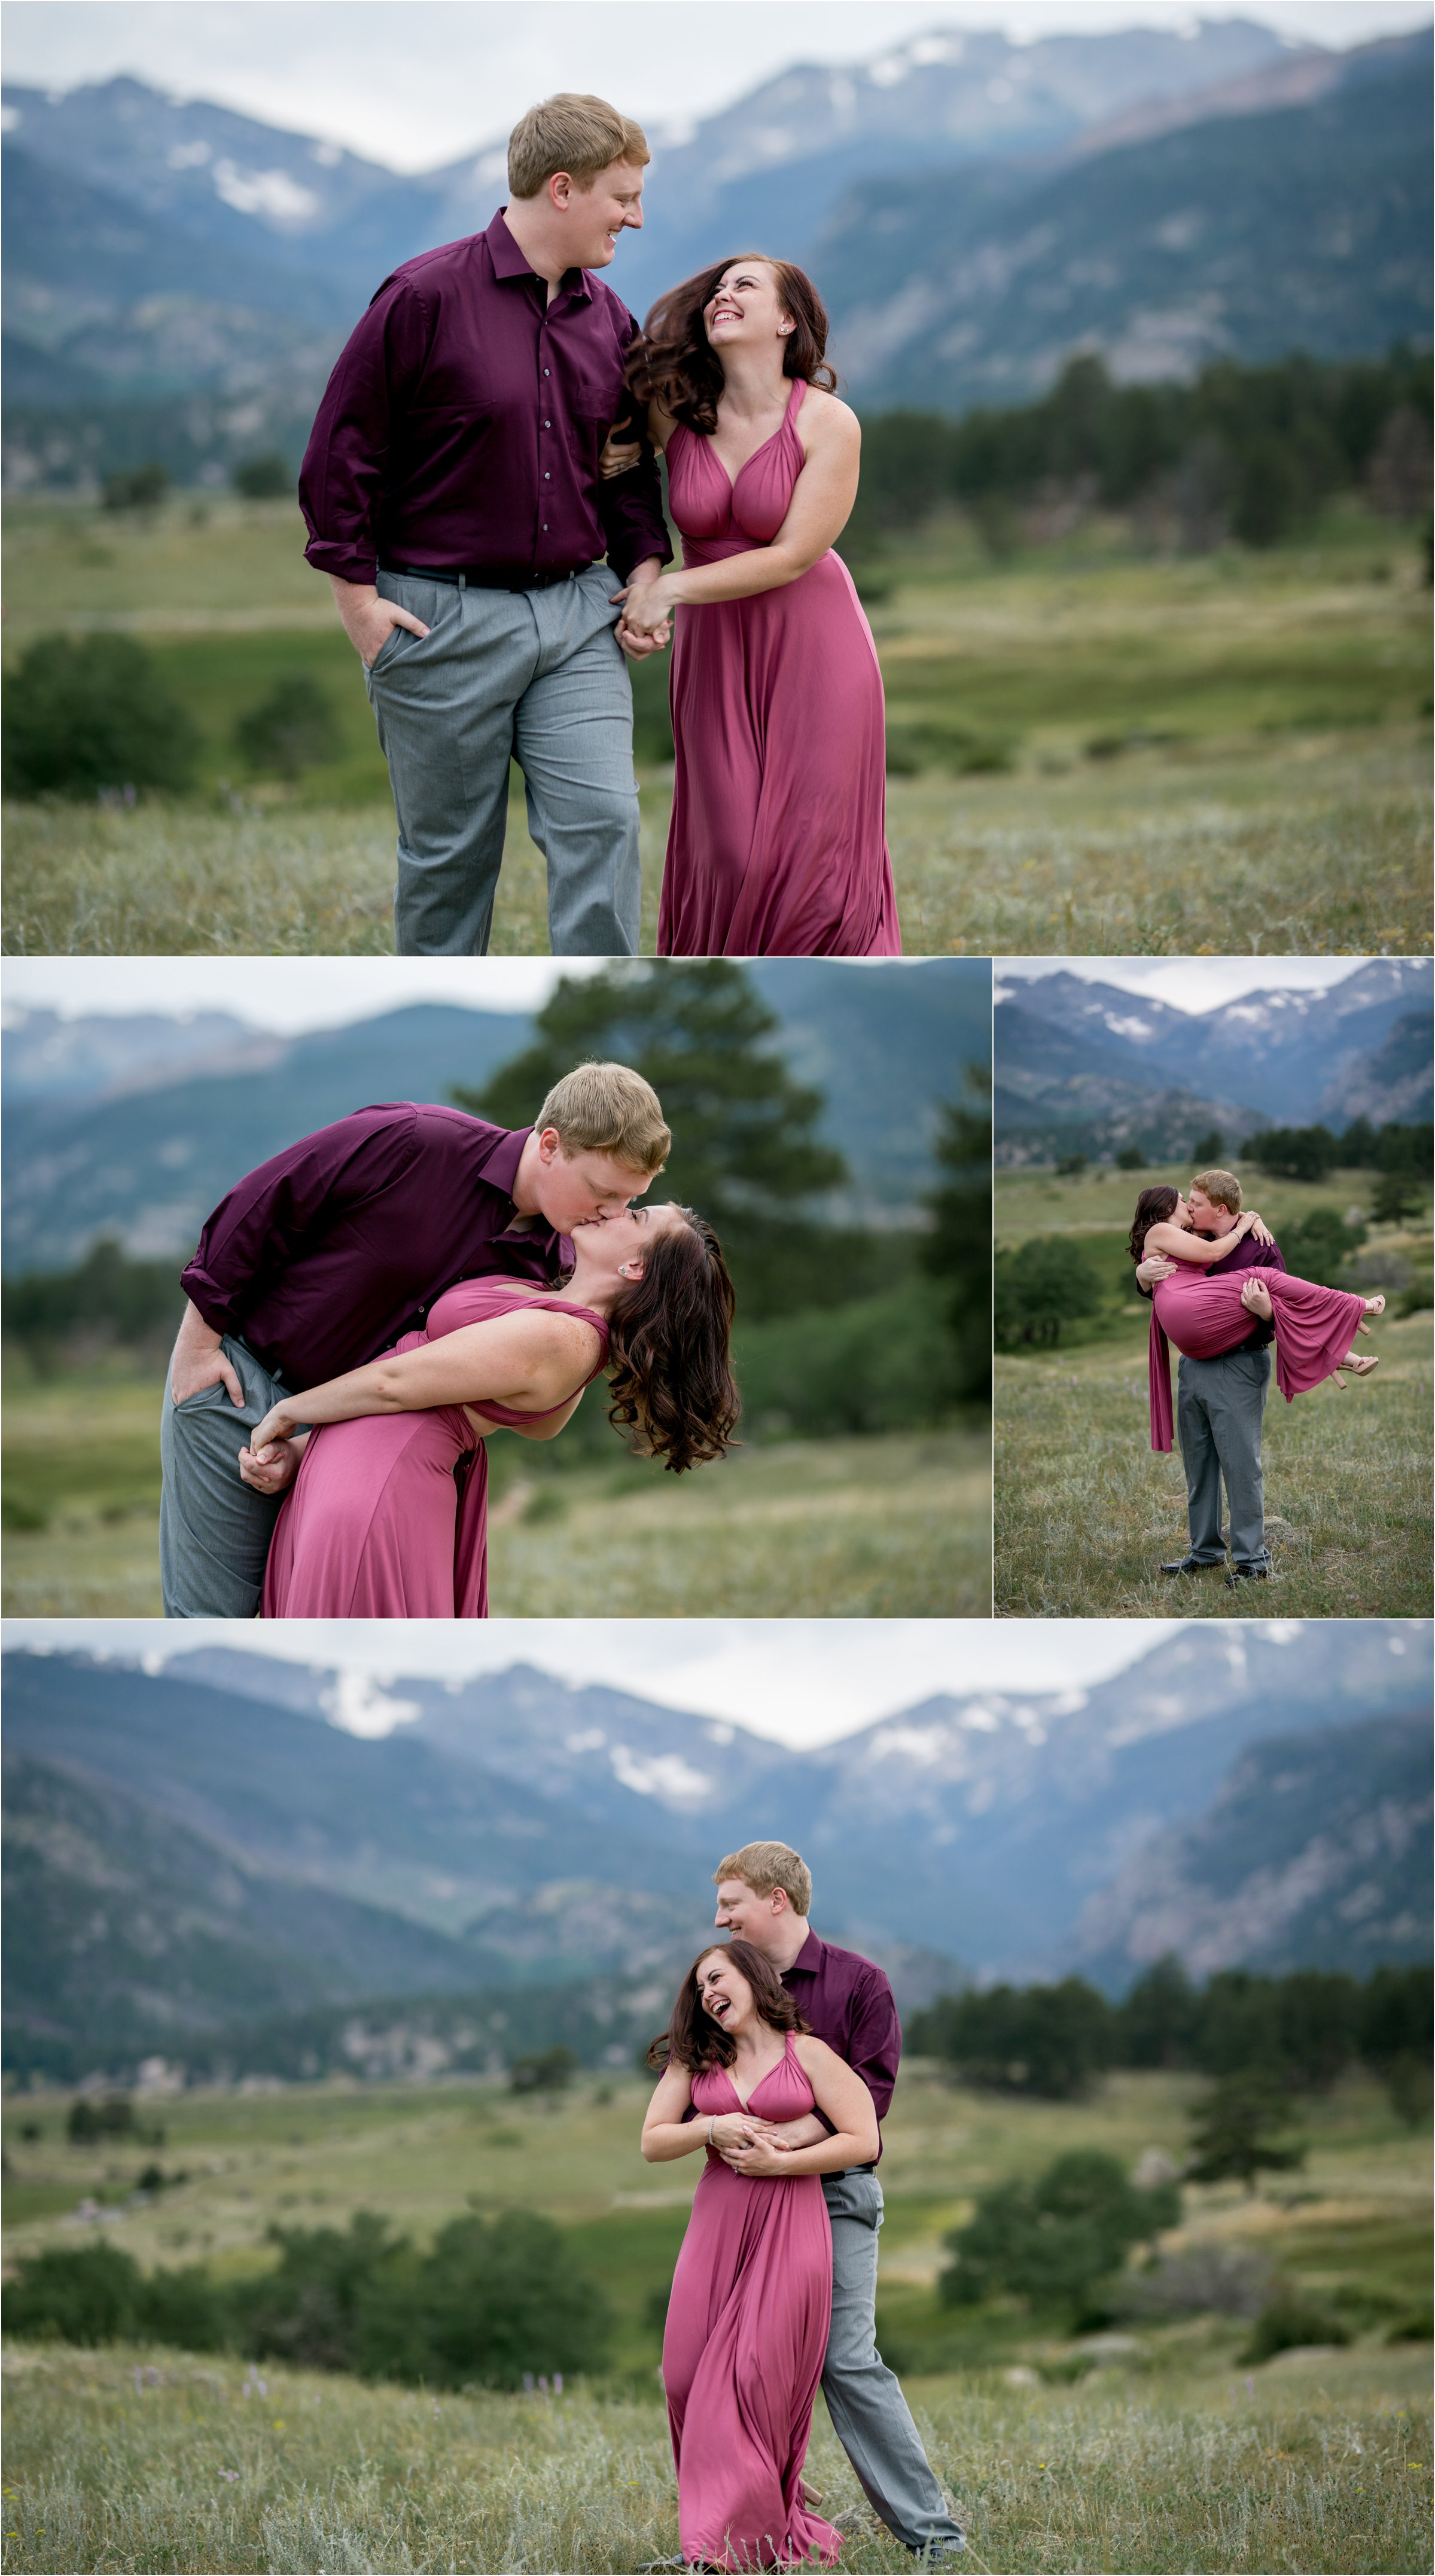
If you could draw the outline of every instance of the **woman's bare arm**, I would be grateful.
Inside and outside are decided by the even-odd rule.
[[[770,2178],[837,2171],[874,2162],[880,2151],[880,2133],[873,2100],[864,2082],[836,2053],[814,2035],[805,2034],[796,2038],[796,2053],[810,2083],[818,2109],[833,2123],[834,2134],[793,2151],[763,2142],[749,2149],[725,2152],[725,2159],[736,2172]]]
[[[446,1405],[496,1401],[537,1412],[562,1403],[592,1368],[597,1333],[580,1318],[531,1306],[456,1331],[405,1353],[389,1354],[318,1387],[283,1399],[257,1428],[250,1445],[256,1455],[269,1440],[288,1437],[299,1424],[319,1425],[371,1415],[432,1409]]]
[[[659,2079],[645,2116],[640,2149],[646,2161],[670,2161],[707,2145],[707,2122],[700,2120],[685,2122],[682,2115],[692,2102],[692,2080],[689,2070],[671,2063]]]
[[[773,543],[711,564],[666,572],[625,604],[625,620],[643,629],[677,605],[700,605],[753,596],[791,584],[828,552],[848,520],[856,497],[860,459],[860,426],[854,413],[834,397],[822,403],[810,427],[807,458],[797,480],[786,518]]]
[[[1231,1253],[1251,1230],[1257,1220],[1252,1212],[1245,1212],[1231,1232],[1212,1240],[1206,1240],[1191,1231],[1181,1229],[1166,1221],[1159,1222],[1148,1230],[1144,1246],[1144,1257],[1148,1258],[1154,1253],[1189,1264],[1209,1266]]]

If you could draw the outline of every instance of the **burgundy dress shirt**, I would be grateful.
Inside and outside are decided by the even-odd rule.
[[[511,1195],[528,1130],[510,1132],[453,1108],[401,1102],[364,1108],[282,1151],[237,1183],[206,1221],[181,1286],[208,1325],[243,1341],[295,1394],[371,1360],[398,1340],[445,1289],[464,1277],[496,1274],[552,1281],[572,1262],[572,1246],[541,1219],[519,1218]]]
[[[622,581],[645,558],[670,559],[656,460],[649,451],[627,474],[604,483],[597,462],[609,426],[627,407],[623,362],[639,326],[614,292],[584,270],[570,271],[552,301],[509,232],[500,209],[485,232],[410,259],[383,282],[340,355],[319,408],[301,471],[298,497],[311,534],[305,556],[316,568],[357,584],[372,584],[378,566],[509,572],[514,582],[579,569],[605,555]]]
[[[892,1990],[885,1973],[868,1960],[810,1934],[797,1959],[781,1981],[814,2032],[862,2078],[872,2096],[879,2122],[886,2117],[893,2097],[901,2053],[901,2029]]]

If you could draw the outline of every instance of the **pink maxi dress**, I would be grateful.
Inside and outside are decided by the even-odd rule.
[[[898,955],[902,948],[885,829],[885,711],[876,647],[847,567],[831,550],[793,583],[762,595],[679,610],[672,652],[670,691],[676,762],[674,797],[661,901],[658,953],[674,955]],[[807,386],[794,381],[785,422],[731,480],[710,439],[678,425],[667,446],[670,509],[683,538],[684,566],[703,566],[772,542],[784,522],[804,457],[795,424]]]
[[[485,1618],[488,1614],[486,1571],[487,1456],[485,1443],[460,1404],[430,1410],[368,1416],[320,1427],[312,1431],[295,1480],[277,1517],[267,1565],[261,1613],[264,1618]],[[394,1348],[404,1352],[536,1301],[508,1279],[492,1277],[462,1281],[435,1300],[424,1329],[403,1335]],[[501,1428],[550,1418],[482,1400],[468,1409]],[[601,1315],[554,1296],[544,1306],[583,1317],[599,1335],[600,1355],[588,1383],[607,1359],[608,1330]]]
[[[664,2339],[662,2369],[679,2490],[680,2543],[684,2560],[733,2571],[793,2565],[813,2556],[830,2566],[839,2556],[842,2536],[808,2507],[801,2477],[830,2328],[832,2285],[831,2227],[819,2175],[767,2179],[738,2175],[709,2149],[675,2271]],[[704,2117],[748,2110],[779,2123],[815,2109],[814,2096],[788,2033],[784,2058],[742,2103],[727,2069],[710,2068],[692,2082],[694,2108]]]
[[[1149,1342],[1151,1447],[1169,1453],[1174,1439],[1168,1342],[1193,1359],[1211,1358],[1238,1347],[1252,1329],[1252,1317],[1240,1302],[1242,1285],[1257,1275],[1270,1292],[1275,1325],[1276,1381],[1289,1402],[1324,1381],[1349,1353],[1354,1330],[1364,1314],[1364,1297],[1280,1272],[1247,1270],[1218,1277],[1188,1263],[1155,1287]]]

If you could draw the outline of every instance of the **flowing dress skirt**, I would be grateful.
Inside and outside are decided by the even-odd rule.
[[[1259,1276],[1271,1295],[1276,1334],[1275,1357],[1277,1382],[1287,1401],[1323,1382],[1350,1352],[1352,1337],[1366,1310],[1363,1296],[1274,1271],[1228,1273],[1218,1278],[1190,1265],[1156,1286],[1148,1351],[1152,1449],[1165,1452],[1172,1448],[1173,1428],[1168,1341],[1186,1356],[1204,1360],[1234,1349],[1249,1336],[1253,1320],[1241,1302],[1241,1288],[1252,1275]]]

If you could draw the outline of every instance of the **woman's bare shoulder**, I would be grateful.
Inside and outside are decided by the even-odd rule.
[[[810,383],[798,417],[801,430],[810,442],[820,441],[826,446],[859,448],[861,439],[860,423],[854,410],[837,395]]]
[[[824,2064],[839,2064],[844,2063],[828,2044],[812,2033],[794,2033],[794,2050],[805,2071],[816,2071]]]

